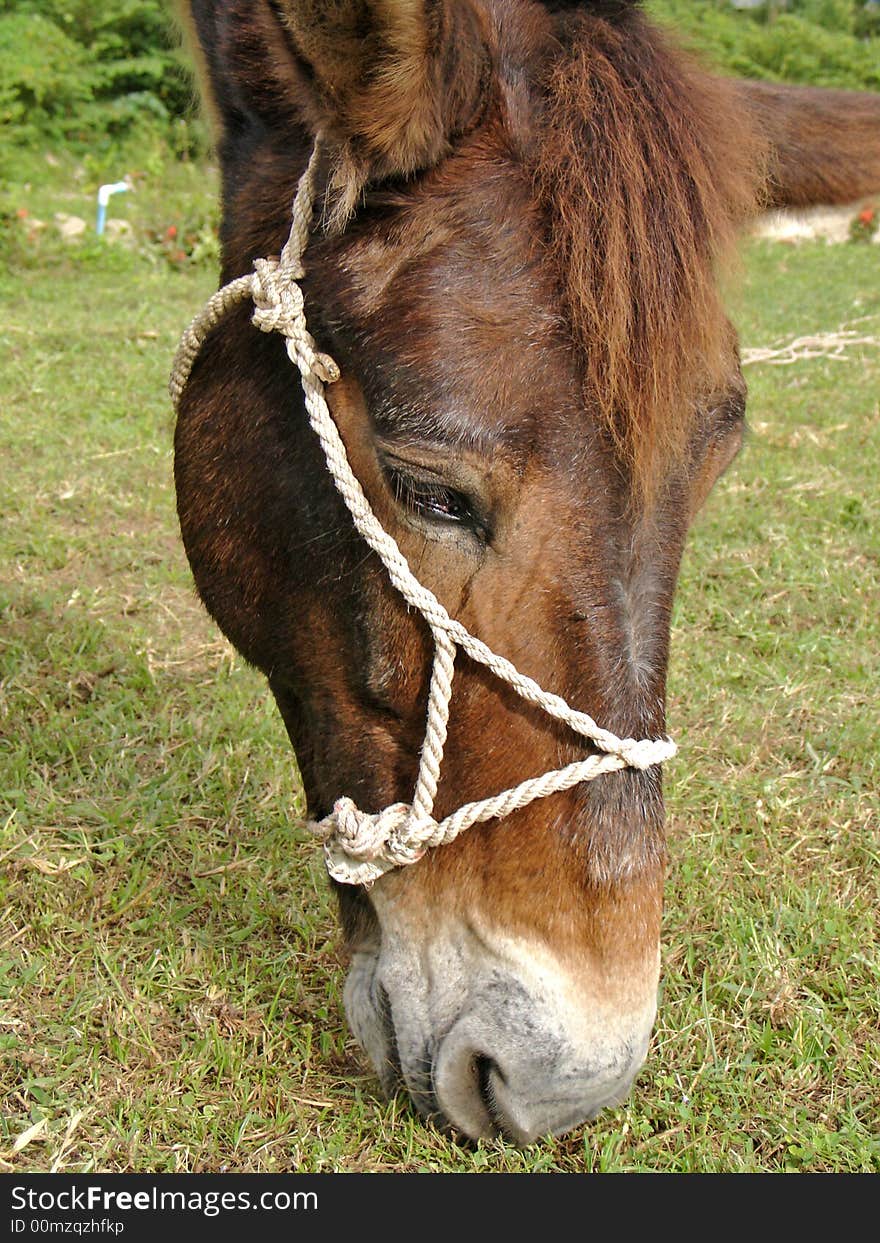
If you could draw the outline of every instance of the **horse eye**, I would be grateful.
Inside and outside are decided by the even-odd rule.
[[[411,512],[438,523],[466,525],[482,538],[486,537],[486,526],[476,513],[472,504],[465,495],[437,481],[417,478],[392,468],[388,472],[389,481],[397,501]]]

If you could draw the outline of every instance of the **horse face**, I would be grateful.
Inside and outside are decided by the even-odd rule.
[[[419,578],[469,630],[531,677],[624,738],[661,735],[671,598],[688,521],[739,443],[744,398],[732,333],[696,268],[715,262],[706,204],[693,203],[697,166],[666,134],[664,225],[604,227],[609,248],[645,246],[645,254],[601,256],[571,214],[578,195],[555,199],[542,146],[554,142],[553,106],[570,129],[572,108],[549,84],[561,30],[542,5],[503,5],[407,5],[375,4],[366,34],[348,7],[285,3],[286,30],[261,5],[193,10],[222,108],[240,118],[225,134],[225,261],[228,276],[284,241],[283,211],[307,146],[292,103],[336,145],[327,179],[330,227],[311,238],[304,289],[311,331],[343,370],[327,397],[357,478]],[[645,1055],[655,1012],[664,857],[660,773],[623,771],[537,801],[381,878],[369,891],[339,887],[351,962],[345,997],[350,1026],[387,1087],[402,1079],[419,1109],[473,1137],[501,1133],[520,1142],[567,1129],[624,1097]],[[238,647],[267,673],[299,757],[310,810],[320,817],[343,792],[368,811],[411,799],[424,727],[432,643],[421,618],[409,611],[358,537],[330,482],[296,396],[296,378],[281,348],[238,319],[209,343],[183,404],[176,447],[181,527],[203,600]],[[584,757],[585,741],[527,705],[484,669],[459,657],[436,815]],[[620,4],[572,29],[602,63],[586,80],[640,80],[625,55],[653,37]],[[643,117],[608,123],[580,162],[605,159],[610,211],[643,212],[649,184],[614,168],[615,145],[644,146]],[[272,49],[261,59],[278,81],[244,98],[243,38]],[[652,278],[663,227],[695,252]],[[592,310],[597,288],[612,299],[606,335]],[[665,332],[654,300],[672,285]],[[596,268],[573,281],[564,259]],[[629,366],[642,350],[655,381]],[[664,385],[663,351],[675,383]],[[367,46],[380,65],[360,63]]]

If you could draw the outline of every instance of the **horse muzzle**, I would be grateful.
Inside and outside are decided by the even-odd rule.
[[[474,946],[433,943],[417,965],[408,954],[356,952],[345,989],[346,1010],[351,1030],[372,1062],[387,1091],[404,1084],[420,1114],[473,1140],[497,1136],[524,1146],[543,1136],[563,1134],[625,1098],[646,1055],[655,1014],[658,965],[655,958],[637,989],[627,986],[601,997],[589,970],[564,970],[545,953],[522,943],[508,944],[487,955],[483,943],[475,963]]]

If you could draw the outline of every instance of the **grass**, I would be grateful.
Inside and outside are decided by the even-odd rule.
[[[880,1171],[880,1008],[877,684],[880,661],[880,516],[878,506],[880,351],[857,347],[850,358],[751,368],[751,444],[714,493],[691,537],[675,613],[669,722],[682,747],[668,774],[670,860],[660,1014],[649,1058],[629,1103],[567,1137],[519,1151],[498,1141],[463,1148],[414,1117],[402,1097],[385,1102],[343,1025],[340,945],[320,858],[297,825],[302,808],[294,761],[261,679],[232,653],[197,605],[177,534],[171,479],[172,422],[164,384],[178,333],[213,285],[210,266],[171,269],[155,246],[62,248],[46,234],[17,247],[9,274],[0,277],[0,345],[8,362],[0,378],[0,455],[6,466],[0,537],[0,1021],[1,1169],[28,1171],[624,1171]],[[747,347],[863,319],[880,334],[880,248],[746,245],[743,288],[735,309]],[[208,213],[212,187],[199,169],[167,168],[114,210],[143,228]],[[49,219],[56,208],[91,218],[92,186],[46,171],[9,191],[18,206]]]

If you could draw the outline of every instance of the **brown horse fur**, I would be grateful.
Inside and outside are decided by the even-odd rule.
[[[283,246],[292,198],[318,126],[330,140],[323,180],[332,217],[312,233],[303,284],[311,331],[343,370],[327,397],[361,485],[421,579],[466,626],[528,674],[621,735],[662,733],[671,601],[688,522],[740,444],[745,394],[733,334],[715,293],[716,269],[735,230],[760,199],[765,149],[756,128],[781,142],[769,155],[774,202],[806,194],[817,97],[794,92],[807,117],[772,121],[769,93],[713,81],[670,48],[632,3],[537,4],[534,0],[353,0],[323,5],[285,0],[189,0],[217,117],[223,178],[223,280]],[[266,673],[294,745],[311,814],[323,816],[342,792],[370,811],[411,796],[423,734],[430,640],[357,536],[306,422],[296,376],[279,339],[255,332],[242,308],[208,339],[180,407],[175,468],[182,535],[202,599],[235,646]],[[506,979],[528,946],[547,956],[576,1028],[598,1013],[638,1062],[637,1020],[655,998],[664,856],[659,773],[610,775],[478,828],[364,891],[341,889],[341,914],[355,961],[371,963],[354,1019],[383,1079],[395,1061],[420,1109],[442,1112],[441,1035],[412,1031],[420,997],[431,1014],[482,993],[487,960]],[[437,814],[583,756],[581,744],[466,660],[459,661]],[[484,1084],[478,1093],[485,1116],[460,1123],[474,1136],[492,1126],[520,1138],[571,1120],[510,1121]],[[555,1048],[538,1002],[533,1010],[505,1011],[522,1047]],[[458,497],[459,518],[439,523],[407,497]],[[835,195],[866,185],[861,172],[836,168]],[[880,100],[850,110],[864,142]],[[528,963],[504,1005],[531,988]]]

